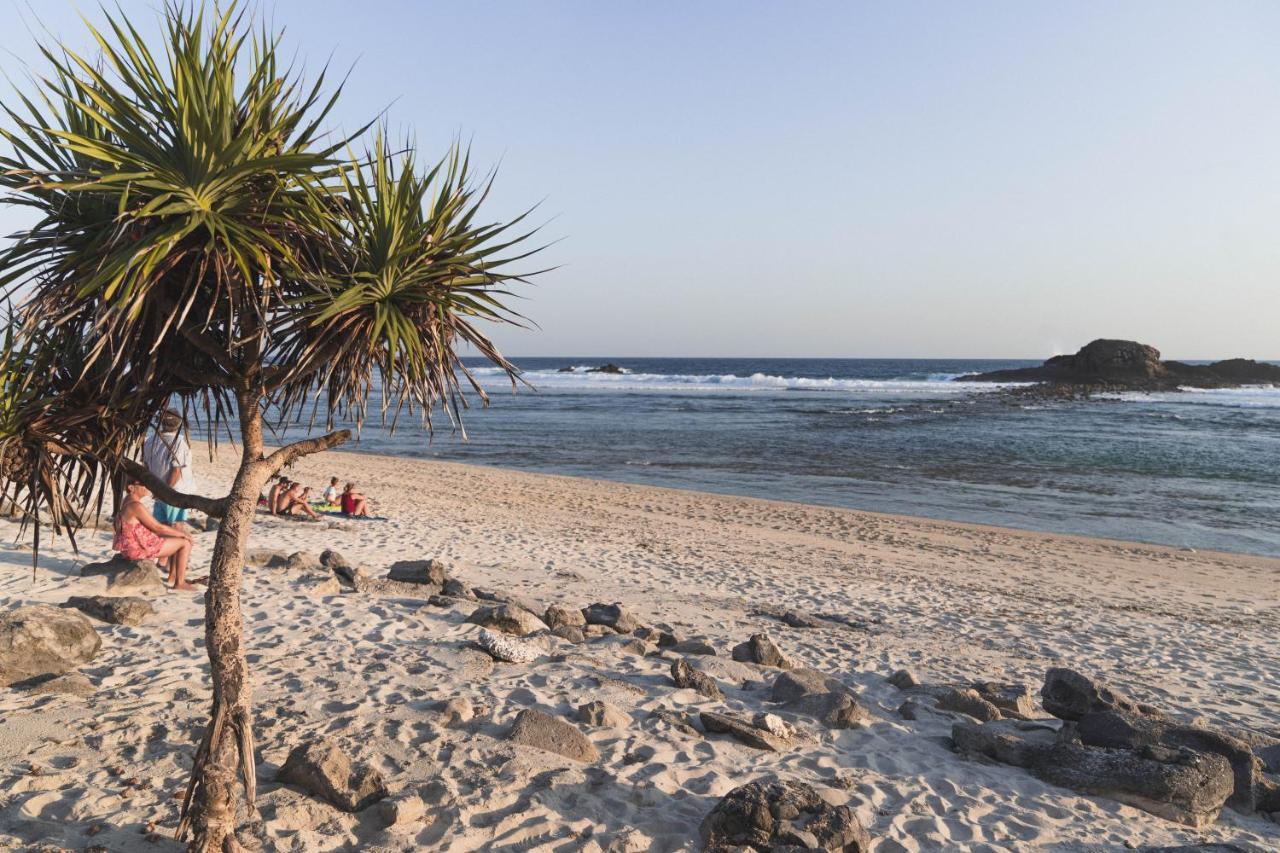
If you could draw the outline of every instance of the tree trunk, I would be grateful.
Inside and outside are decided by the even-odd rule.
[[[213,712],[197,757],[188,797],[193,838],[189,849],[195,853],[228,853],[239,849],[233,832],[237,823],[238,786],[242,775],[250,810],[256,785],[253,751],[251,691],[248,668],[242,644],[243,624],[240,595],[246,546],[256,510],[257,499],[268,476],[261,463],[242,464],[229,497],[227,509],[218,532],[211,563],[206,608],[206,640],[213,691]]]
[[[248,808],[252,811],[256,784],[256,764],[253,751],[251,685],[243,645],[241,590],[246,546],[256,512],[257,498],[273,470],[263,459],[261,390],[239,392],[237,402],[243,444],[241,461],[217,534],[210,568],[205,617],[206,642],[213,693],[212,714],[197,754],[184,802],[177,836],[181,839],[192,828],[191,853],[234,853],[241,849],[234,833],[238,820],[238,776],[243,780]]]
[[[238,820],[238,782],[243,781],[247,810],[252,813],[256,789],[256,773],[252,729],[251,683],[243,647],[243,620],[240,597],[246,547],[256,511],[258,496],[272,475],[297,458],[331,448],[351,438],[349,430],[339,430],[320,437],[300,441],[277,450],[268,457],[264,455],[261,403],[261,389],[237,394],[243,444],[241,464],[225,505],[212,556],[206,607],[206,640],[213,691],[212,715],[197,753],[177,832],[180,840],[192,829],[191,853],[234,853],[241,849],[234,833]]]

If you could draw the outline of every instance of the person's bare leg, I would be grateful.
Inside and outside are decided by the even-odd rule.
[[[186,581],[186,573],[191,544],[187,539],[169,538],[161,546],[160,556],[168,557],[169,572],[168,583],[174,590],[193,590],[197,588]]]
[[[368,516],[368,510],[367,499],[362,497],[356,501],[354,509],[355,510],[354,515],[363,516]]]

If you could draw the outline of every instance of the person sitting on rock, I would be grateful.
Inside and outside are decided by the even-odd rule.
[[[355,484],[348,481],[341,497],[341,510],[344,515],[351,517],[368,517],[368,500],[362,493],[355,491]]]
[[[192,590],[197,588],[185,578],[193,541],[191,535],[176,527],[159,522],[143,502],[150,494],[149,488],[137,481],[130,481],[126,486],[125,499],[115,513],[112,548],[128,560],[156,560],[168,565],[168,584],[176,590]]]

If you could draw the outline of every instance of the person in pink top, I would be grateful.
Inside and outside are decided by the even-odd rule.
[[[167,563],[169,572],[168,583],[173,589],[192,590],[198,588],[185,579],[193,540],[189,534],[178,528],[159,522],[143,502],[150,494],[149,489],[139,482],[131,481],[126,485],[125,498],[115,515],[112,548],[129,560],[155,560]]]

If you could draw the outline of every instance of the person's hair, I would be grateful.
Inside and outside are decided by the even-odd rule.
[[[159,424],[161,431],[166,432],[176,432],[183,426],[184,420],[181,414],[177,411],[173,409],[167,409],[160,415]]]
[[[355,486],[355,482],[347,482],[345,485],[344,491],[348,491],[352,490]]]
[[[330,484],[330,485],[335,486],[337,485],[339,481],[339,477],[333,476],[335,477],[331,477]]]

